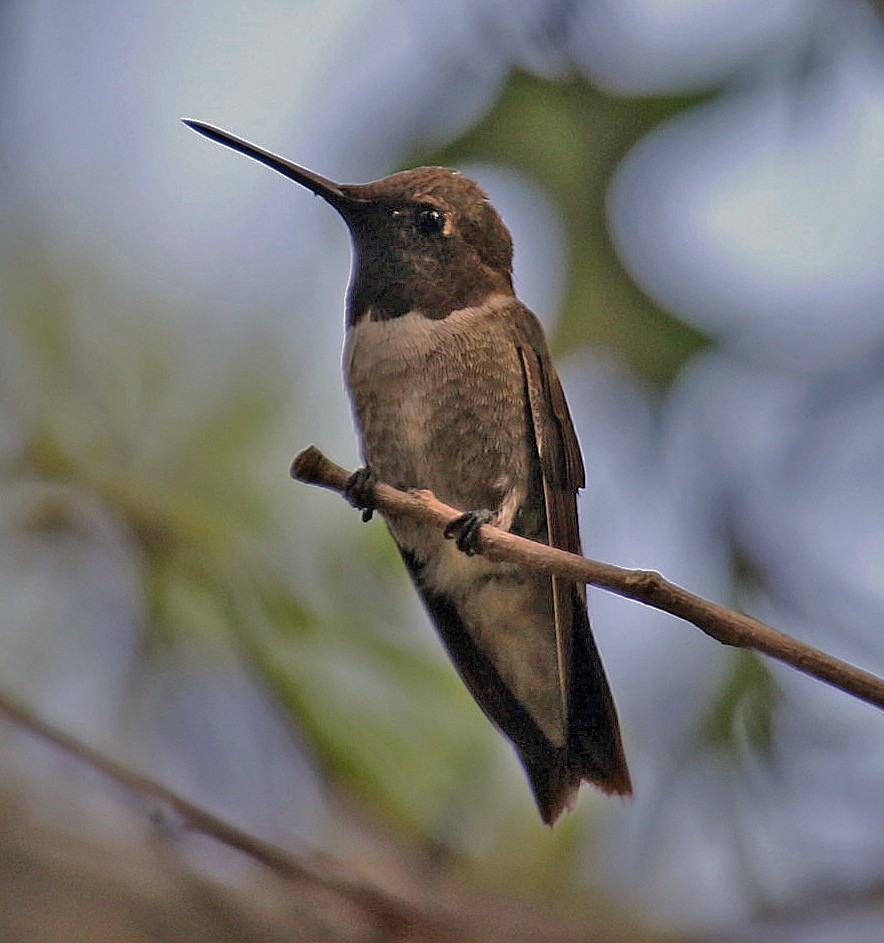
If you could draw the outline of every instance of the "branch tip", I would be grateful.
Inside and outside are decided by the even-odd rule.
[[[308,483],[319,483],[321,479],[321,471],[322,465],[326,460],[324,455],[314,445],[310,445],[295,456],[290,466],[290,474],[293,479]]]

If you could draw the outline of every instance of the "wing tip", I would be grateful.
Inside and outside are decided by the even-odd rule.
[[[631,777],[620,737],[619,727],[616,723],[615,717],[614,733],[615,737],[612,750],[604,769],[581,770],[581,779],[588,781],[607,794],[625,797],[631,797],[633,793]]]
[[[531,786],[538,809],[545,824],[552,827],[562,815],[573,810],[576,804],[580,787],[585,782],[591,784],[607,795],[618,796],[624,799],[632,798],[633,790],[630,774],[622,752],[604,773],[596,769],[591,771],[570,765],[563,749],[558,760],[550,769],[528,769]]]

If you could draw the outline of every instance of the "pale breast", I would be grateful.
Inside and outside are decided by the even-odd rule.
[[[531,472],[523,374],[518,353],[505,321],[505,305],[492,299],[484,305],[455,312],[445,319],[427,319],[417,312],[386,321],[361,320],[348,330],[344,356],[345,373],[362,442],[365,460],[379,478],[399,486],[431,488],[441,499],[460,507],[495,507],[517,484],[525,485]]]

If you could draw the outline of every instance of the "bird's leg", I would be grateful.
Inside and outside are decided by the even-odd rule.
[[[485,508],[481,508],[466,512],[448,524],[444,530],[444,537],[456,540],[457,548],[469,556],[473,556],[479,552],[480,529],[482,525],[490,523],[503,530],[509,531],[525,503],[527,492],[522,484],[511,484],[504,492],[500,505],[496,511]]]
[[[365,466],[354,472],[348,480],[343,492],[344,496],[351,505],[362,512],[362,519],[364,523],[372,519],[375,507],[375,493],[374,488],[376,479],[369,467]]]
[[[455,539],[457,548],[469,556],[473,556],[478,552],[479,548],[480,529],[482,525],[495,521],[498,515],[489,509],[481,508],[464,513],[449,523],[444,530],[444,537],[448,539]]]

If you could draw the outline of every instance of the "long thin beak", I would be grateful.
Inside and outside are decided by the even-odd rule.
[[[305,187],[323,198],[347,219],[350,211],[364,204],[366,201],[349,196],[334,182],[217,127],[193,119],[182,119],[183,123],[192,129],[212,140],[258,161]]]

